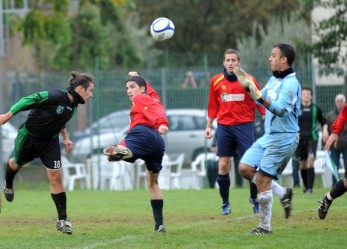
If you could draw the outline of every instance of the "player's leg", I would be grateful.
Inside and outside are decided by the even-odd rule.
[[[4,194],[7,201],[12,202],[14,199],[14,190],[13,185],[14,179],[16,175],[20,168],[28,162],[32,161],[36,156],[35,149],[34,151],[33,146],[34,142],[32,137],[30,137],[26,129],[22,127],[19,131],[17,136],[15,140],[15,146],[12,159],[11,157],[7,164],[5,175],[4,188]]]
[[[343,195],[347,190],[347,180],[345,177],[342,181],[342,179],[338,181],[337,182],[331,189],[328,193],[325,194],[320,203],[320,205],[318,209],[318,215],[320,219],[325,219],[328,211],[334,199],[335,199]]]
[[[315,178],[314,161],[316,157],[317,143],[317,141],[313,141],[311,139],[308,143],[308,148],[307,167],[307,189],[306,193],[308,194],[312,194],[314,185]]]
[[[63,185],[61,169],[62,166],[61,161],[61,156],[59,144],[59,140],[56,139],[49,142],[38,144],[37,148],[40,152],[41,150],[40,157],[43,164],[46,168],[46,172],[50,183],[50,190],[51,196],[56,207],[58,218],[56,224],[57,230],[64,232],[62,233],[72,234],[72,227],[71,223],[68,219],[67,212],[67,197]]]
[[[118,161],[126,159],[129,159],[133,157],[133,153],[127,148],[125,144],[119,144],[117,145],[108,147],[103,150],[103,154],[105,154],[106,155],[108,160],[111,161]]]
[[[157,232],[164,232],[166,231],[163,223],[163,203],[164,205],[163,197],[162,193],[158,184],[158,181],[159,173],[154,173],[150,171],[147,171],[147,182],[148,188],[150,192],[151,198],[151,205],[155,222],[155,227],[154,231]]]
[[[230,178],[229,174],[230,170],[230,157],[219,157],[219,166],[218,173],[217,182],[219,186],[219,192],[222,199],[222,210],[221,214],[223,215],[227,215],[231,213],[229,198],[230,182]]]

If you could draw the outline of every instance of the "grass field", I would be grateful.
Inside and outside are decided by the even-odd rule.
[[[346,239],[347,209],[347,199],[345,195],[334,202],[325,221],[319,220],[317,214],[318,202],[327,189],[314,189],[314,193],[310,195],[304,195],[300,189],[295,189],[293,204],[294,210],[291,218],[287,220],[283,217],[283,210],[277,197],[274,198],[273,213],[273,235],[251,236],[245,234],[259,224],[258,216],[254,215],[248,200],[248,188],[232,189],[230,198],[232,207],[232,215],[221,217],[220,212],[221,201],[217,189],[164,191],[164,220],[167,230],[167,234],[158,234],[153,232],[154,224],[150,205],[149,194],[147,190],[117,192],[105,191],[90,191],[78,190],[71,192],[67,192],[68,200],[68,214],[73,225],[74,231],[71,237],[55,230],[56,211],[51,198],[48,184],[19,184],[15,186],[16,194],[14,202],[10,204],[4,200],[2,211],[0,215],[0,249],[19,248],[51,249],[56,248],[176,248],[277,248],[344,248]]]

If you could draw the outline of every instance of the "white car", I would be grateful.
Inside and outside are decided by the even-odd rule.
[[[166,144],[166,152],[170,157],[175,158],[181,153],[185,153],[185,161],[192,161],[200,153],[211,146],[212,139],[205,139],[204,135],[207,119],[206,114],[206,110],[202,109],[168,109],[166,112],[169,122],[169,132],[164,137]],[[96,153],[102,153],[102,149],[116,144],[126,136],[129,126],[129,122],[122,128],[119,127],[113,130],[100,130],[99,134],[96,129],[87,129],[94,131],[92,136],[89,135],[83,138],[80,138],[75,144],[72,153],[75,161],[82,161]],[[116,127],[118,122],[123,125],[122,121],[126,117],[129,121],[129,110],[125,111],[121,111],[124,118],[120,120],[119,112],[112,113],[100,119],[101,121],[99,127],[106,126],[108,122],[112,122],[114,127]],[[214,122],[214,128],[216,128],[216,124]]]
[[[13,151],[14,147],[14,141],[16,137],[18,132],[16,128],[14,126],[7,122],[1,126],[2,136],[2,157],[3,163],[6,163],[11,155]]]

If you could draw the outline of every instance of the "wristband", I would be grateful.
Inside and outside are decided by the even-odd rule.
[[[262,104],[266,103],[265,102],[263,98],[259,98],[257,101]]]

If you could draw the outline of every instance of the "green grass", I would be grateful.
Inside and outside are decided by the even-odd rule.
[[[230,195],[232,207],[232,215],[223,217],[219,214],[221,202],[217,189],[164,191],[164,219],[167,230],[167,234],[157,234],[152,232],[154,225],[150,205],[149,194],[147,190],[117,192],[107,191],[88,191],[78,190],[71,192],[67,192],[68,202],[68,214],[74,229],[73,235],[69,236],[55,230],[56,212],[47,184],[17,184],[15,200],[12,204],[4,200],[2,211],[0,215],[0,248],[33,248],[37,249],[70,248],[182,248],[190,249],[197,248],[317,248],[343,248],[345,243],[347,215],[347,198],[343,196],[335,201],[332,206],[326,220],[322,221],[318,219],[317,213],[318,201],[328,189],[316,188],[313,195],[304,195],[300,189],[295,189],[293,204],[294,209],[292,217],[288,220],[284,219],[282,208],[277,197],[274,198],[272,226],[274,234],[263,236],[250,236],[245,234],[259,224],[258,216],[254,215],[248,200],[249,191],[247,187],[240,189],[232,189]]]

